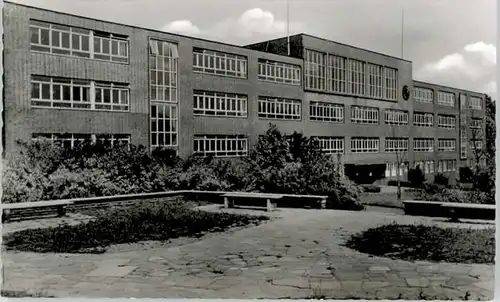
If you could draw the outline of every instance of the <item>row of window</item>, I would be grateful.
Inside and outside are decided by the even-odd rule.
[[[397,84],[398,73],[397,69],[391,68],[362,61],[306,49],[304,66],[305,82],[305,87],[311,89],[362,96],[391,100],[397,100],[398,93]]]
[[[455,152],[456,150],[456,140],[454,139],[438,139],[438,151],[443,152]]]
[[[67,133],[63,134],[49,133],[34,133],[32,136],[33,140],[49,140],[57,144],[61,144],[64,148],[72,149],[80,145],[86,141],[91,142],[96,144],[100,144],[106,147],[115,147],[121,145],[130,145],[130,134],[81,134]]]
[[[113,34],[68,26],[52,24],[34,20],[30,20],[30,38],[31,50],[35,51],[88,58],[116,62],[127,63],[129,55],[129,44],[127,36]]]
[[[258,62],[258,79],[277,83],[282,83],[294,85],[301,85],[301,67],[297,65],[267,60],[259,59]]]
[[[434,91],[429,88],[418,87],[414,87],[413,94],[415,101],[423,103],[434,103]],[[442,91],[438,91],[438,95],[437,102],[440,105],[451,107],[456,107],[456,99],[454,93]],[[475,110],[482,110],[482,99],[479,97],[471,96],[469,102],[469,108]]]
[[[206,156],[224,157],[245,156],[248,154],[248,144],[246,136],[236,135],[199,135],[194,137],[194,153]],[[37,140],[42,139],[48,139],[54,142],[61,143],[64,147],[73,148],[85,141],[90,141],[111,147],[123,144],[130,144],[130,134],[44,134],[38,133],[33,135],[33,139]],[[379,138],[353,137],[351,140],[351,151],[354,153],[372,153],[379,152]],[[344,153],[344,137],[316,137],[323,152],[330,154],[340,154]],[[386,152],[408,151],[408,138],[386,138],[385,143]],[[157,117],[166,113],[165,111],[161,112],[156,109]],[[426,166],[421,162],[421,168]],[[447,141],[440,139],[440,143]],[[156,144],[157,147],[163,144]],[[433,170],[428,170],[430,174]],[[450,170],[442,170],[445,172]]]
[[[386,166],[385,177],[397,177],[398,162],[393,162],[391,163],[387,163]],[[399,166],[399,175],[402,176],[406,174],[408,174],[408,166],[405,164],[403,164]]]
[[[457,169],[457,161],[455,160],[439,160],[438,163],[437,170],[439,173],[444,172],[449,172],[456,171]]]
[[[434,161],[430,160],[432,161],[418,161],[414,163],[415,168],[417,167],[425,174],[430,174],[434,173]]]
[[[32,76],[31,83],[31,104],[35,107],[64,108],[99,110],[124,111],[129,111],[129,86],[124,84],[84,80],[80,80],[39,76]]]
[[[38,76],[32,76],[31,102],[34,107],[70,108],[121,111],[129,111],[129,86],[123,84]],[[202,91],[194,91],[194,98],[193,109],[195,115],[232,116],[247,117],[247,95]],[[259,97],[259,117],[277,119],[301,120],[301,106],[300,101],[280,98]],[[344,105],[321,102],[310,102],[310,119],[314,121],[344,122]],[[374,107],[352,106],[351,113],[351,122],[362,124],[379,124],[379,109]],[[408,111],[388,109],[385,112],[385,124],[395,124],[408,125]],[[433,113],[414,113],[414,126],[422,126],[433,127]],[[455,116],[438,115],[438,127],[445,128],[455,128],[456,120]],[[159,93],[154,94],[153,101],[174,101],[178,98],[171,91],[160,97]],[[472,119],[471,128],[480,128],[482,119]],[[171,85],[176,85],[176,76],[172,76]]]

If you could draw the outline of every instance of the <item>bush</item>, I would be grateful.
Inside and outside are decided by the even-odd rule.
[[[459,170],[459,176],[460,182],[465,183],[470,183],[472,182],[474,173],[473,172],[469,167],[460,167]]]
[[[223,160],[193,156],[183,160],[178,158],[174,151],[162,148],[153,150],[151,154],[142,146],[137,146],[110,148],[85,142],[76,148],[69,150],[44,142],[20,143],[21,149],[20,158],[9,161],[3,177],[4,191],[3,202],[13,202],[82,197],[106,196],[110,195],[154,192],[170,190],[245,191],[296,194],[329,195],[328,207],[343,209],[363,209],[359,201],[359,190],[353,185],[339,180],[338,167],[333,158],[321,152],[318,141],[296,132],[290,135],[285,135],[279,132],[275,125],[271,125],[266,134],[260,137],[256,146],[250,150],[249,156],[241,161]]]
[[[327,207],[339,209],[362,209],[363,205],[359,201],[359,190],[353,184],[340,181],[337,165],[333,158],[321,152],[317,140],[306,137],[299,133],[294,133],[290,135],[284,135],[272,124],[264,136],[259,137],[259,142],[244,161],[246,168],[246,177],[249,181],[246,185],[247,189],[251,191],[274,193],[324,195],[328,195]]]
[[[408,174],[408,178],[409,182],[412,186],[413,187],[421,187],[425,181],[425,175],[422,171],[418,165],[417,167],[413,169],[409,169]]]
[[[7,248],[13,250],[45,253],[52,252],[61,253],[102,252],[108,245],[151,240],[163,241],[183,236],[195,236],[203,232],[221,231],[233,226],[242,226],[269,219],[264,216],[252,216],[215,212],[205,212],[188,208],[179,202],[172,202],[154,205],[146,201],[129,208],[119,209],[99,215],[95,220],[77,225],[64,225],[56,227],[24,230],[4,236],[4,243]]]
[[[379,186],[371,185],[362,185],[363,191],[369,193],[379,193],[381,192],[381,188]]]
[[[392,224],[370,229],[352,236],[346,244],[350,248],[354,249],[361,252],[377,256],[387,257],[409,261],[421,260],[426,261],[440,261],[458,263],[480,263],[493,264],[495,255],[495,228],[478,230],[461,228],[440,228],[435,226],[413,225],[402,225]]]
[[[449,182],[448,177],[447,178],[444,174],[438,173],[440,174],[436,174],[434,180],[434,184],[440,185],[447,186]]]

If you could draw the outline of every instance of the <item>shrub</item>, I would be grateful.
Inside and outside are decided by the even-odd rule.
[[[369,193],[377,193],[381,192],[381,188],[379,186],[371,185],[362,185],[363,191]]]
[[[444,174],[438,173],[440,174],[436,174],[434,179],[434,183],[438,185],[442,185],[447,186],[448,184],[448,176],[447,178]]]
[[[316,139],[308,138],[299,133],[288,135],[281,134],[275,126],[271,125],[264,136],[259,137],[258,143],[245,160],[247,180],[246,188],[251,191],[274,193],[325,195],[329,196],[327,206],[331,208],[344,209],[362,209],[363,207],[359,201],[359,190],[352,184],[347,185],[340,181],[337,166],[333,158],[322,153]]]
[[[211,232],[224,230],[232,226],[242,226],[269,219],[264,216],[252,216],[213,212],[205,212],[188,208],[183,204],[176,202],[154,204],[143,202],[132,207],[123,209],[116,209],[110,212],[102,213],[95,219],[89,222],[77,225],[64,225],[56,227],[37,229],[30,229],[17,232],[4,236],[4,243],[8,249],[46,253],[50,252],[63,253],[100,252],[108,246],[113,244],[128,243],[149,240],[157,240],[162,241],[183,236],[195,236],[202,232]]]
[[[408,180],[412,187],[421,187],[425,181],[425,175],[422,171],[418,165],[416,168],[408,170]]]
[[[471,167],[460,167],[459,170],[459,176],[460,182],[465,183],[471,183],[473,179],[473,171],[469,168]]]
[[[149,153],[144,146],[136,146],[109,148],[84,142],[74,149],[66,150],[46,142],[21,143],[20,159],[11,161],[5,171],[3,182],[8,187],[4,192],[3,202],[35,201],[39,200],[153,192],[166,190],[249,191],[276,193],[329,195],[329,207],[342,209],[363,208],[358,201],[359,195],[354,185],[341,182],[336,163],[333,158],[322,153],[317,140],[296,132],[290,135],[285,135],[279,132],[275,125],[271,125],[265,135],[260,137],[256,146],[250,150],[249,156],[240,161],[223,160],[191,156],[183,160],[179,159],[173,150],[159,148]]]
[[[435,226],[413,225],[403,225],[392,224],[370,229],[352,236],[345,245],[351,248],[361,252],[379,256],[410,261],[420,260],[429,261],[441,261],[459,263],[485,263],[490,264],[494,263],[495,251],[495,228],[478,230],[461,228],[440,228]]]

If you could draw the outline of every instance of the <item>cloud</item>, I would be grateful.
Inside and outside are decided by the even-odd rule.
[[[163,26],[162,30],[168,32],[189,35],[197,35],[201,33],[200,29],[191,22],[192,21],[186,20],[177,20],[169,23]]]
[[[467,89],[490,94],[496,96],[496,46],[480,41],[479,42],[468,44],[463,47],[462,51],[446,55],[439,60],[429,63],[425,65],[415,73],[415,78],[422,80],[455,87]]]
[[[287,32],[287,26],[286,21],[277,19],[272,12],[264,10],[260,8],[254,8],[244,11],[238,18],[227,18],[217,22],[205,29],[201,29],[188,20],[177,20],[166,24],[163,28],[164,31],[190,35],[196,35],[223,41],[235,44],[246,44],[265,39],[269,39],[284,36]],[[302,23],[290,22],[290,34],[301,32],[304,28]]]

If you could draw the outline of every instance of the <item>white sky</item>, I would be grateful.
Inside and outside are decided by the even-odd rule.
[[[324,38],[400,57],[401,21],[402,9],[404,6],[404,58],[413,61],[414,79],[487,93],[496,98],[496,0],[289,0],[290,6],[291,33],[303,32]],[[10,0],[19,3],[106,20],[201,37],[234,44],[247,44],[286,35],[286,0],[81,0]]]

